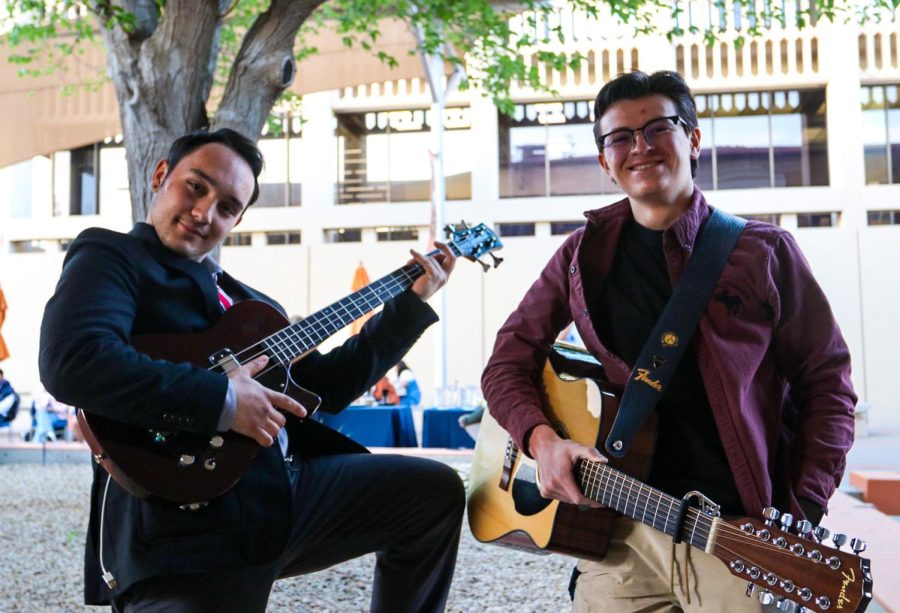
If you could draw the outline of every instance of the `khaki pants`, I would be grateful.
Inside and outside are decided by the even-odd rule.
[[[757,600],[756,589],[750,598],[745,596],[747,581],[731,575],[726,565],[717,558],[684,543],[677,545],[674,554],[675,559],[674,578],[672,571],[673,547],[671,537],[659,531],[631,519],[620,518],[615,521],[607,555],[602,562],[579,560],[578,569],[582,574],[578,577],[573,604],[574,613],[675,613],[680,611],[711,613],[754,613],[778,611],[774,606],[764,607]]]

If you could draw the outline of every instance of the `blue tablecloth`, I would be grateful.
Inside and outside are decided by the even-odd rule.
[[[458,425],[458,418],[469,413],[474,409],[456,408],[427,408],[423,413],[422,447],[453,448],[474,448],[475,442],[469,434]]]
[[[359,443],[368,447],[417,447],[417,440],[411,411],[409,407],[393,406],[374,406],[352,405],[335,415],[322,412],[314,413],[313,418]]]

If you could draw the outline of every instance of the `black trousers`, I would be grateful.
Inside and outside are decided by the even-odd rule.
[[[371,610],[381,612],[443,612],[453,574],[465,501],[464,487],[456,472],[442,463],[407,456],[354,454],[305,459],[296,463],[293,482],[294,522],[282,556],[270,564],[228,571],[155,577],[136,584],[112,604],[113,612],[140,613],[155,611],[186,613],[264,611],[275,579],[305,574],[372,552],[377,552]]]

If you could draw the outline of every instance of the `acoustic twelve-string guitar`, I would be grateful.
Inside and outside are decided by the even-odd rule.
[[[312,414],[322,401],[319,397],[293,383],[290,374],[290,366],[338,331],[408,289],[425,271],[419,263],[402,267],[344,298],[293,324],[272,306],[257,300],[238,301],[208,330],[194,334],[160,334],[135,337],[131,342],[135,348],[155,359],[164,359],[178,363],[186,362],[225,373],[264,354],[269,357],[268,367],[253,377],[267,387],[289,395],[299,402]],[[161,431],[137,427],[79,410],[78,421],[97,462],[127,491],[140,498],[150,497],[187,506],[202,504],[230,490],[250,467],[260,447],[254,440],[230,430],[210,437],[187,431]],[[464,225],[448,228],[448,245],[455,255],[479,262],[486,272],[490,266],[477,258],[488,253],[496,266],[502,261],[491,253],[501,248],[502,243],[493,231],[482,223],[472,228]],[[439,255],[436,249],[429,256]]]
[[[479,432],[469,483],[468,514],[471,530],[478,540],[542,553],[557,552],[594,560],[606,537],[601,524],[614,511],[682,540],[722,560],[732,574],[756,586],[760,602],[788,612],[864,611],[872,597],[870,561],[857,555],[865,549],[865,543],[856,538],[849,541],[853,552],[839,550],[848,541],[844,534],[832,535],[833,548],[825,543],[830,531],[804,520],[794,523],[792,517],[773,508],[764,509],[762,521],[750,518],[726,519],[719,516],[718,507],[698,492],[692,492],[683,499],[675,498],[630,476],[614,457],[609,463],[581,460],[575,465],[575,479],[586,496],[607,508],[585,510],[539,496],[536,464],[524,454],[486,411]],[[600,380],[588,379],[583,355],[572,362],[555,353],[545,367],[542,378],[546,413],[560,435],[590,447],[605,439],[617,412],[621,389]],[[625,459],[637,457],[636,463],[645,465],[653,438],[639,435]],[[572,348],[561,348],[573,357]]]

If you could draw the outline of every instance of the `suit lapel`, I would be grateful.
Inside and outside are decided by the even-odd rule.
[[[136,223],[131,233],[143,242],[161,265],[180,271],[193,281],[198,290],[203,296],[208,318],[215,321],[221,314],[221,308],[215,283],[209,270],[202,264],[173,253],[161,243],[155,230],[151,225],[144,223]]]

